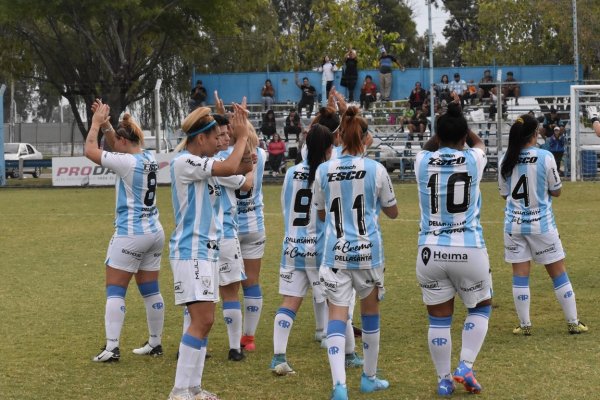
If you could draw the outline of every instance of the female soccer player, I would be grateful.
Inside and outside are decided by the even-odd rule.
[[[262,184],[267,155],[266,151],[260,147],[256,147],[257,162],[254,171],[253,187],[247,191],[241,190],[236,190],[237,204],[238,232],[246,277],[242,282],[244,300],[243,325],[243,334],[240,345],[247,351],[255,351],[255,335],[260,318],[263,302],[262,292],[259,281],[261,262],[264,253],[266,238],[263,209],[264,205],[263,201]]]
[[[227,329],[229,341],[229,348],[228,359],[234,361],[240,361],[245,357],[240,347],[242,332],[242,316],[239,295],[240,282],[245,278],[244,267],[238,238],[237,207],[236,191],[247,191],[252,188],[254,174],[252,170],[245,175],[234,175],[230,177],[218,177],[218,183],[223,189],[223,195],[221,199],[221,206],[223,217],[223,234],[219,244],[220,249],[219,262],[219,289],[223,304],[223,316]],[[228,157],[233,147],[229,148],[230,140],[230,125],[227,116],[215,114],[214,118],[219,126],[219,144],[217,158],[222,161]],[[258,143],[258,138],[250,123],[249,126],[248,144],[245,155],[254,153]]]
[[[182,334],[174,386],[169,396],[169,400],[218,399],[214,394],[200,388],[206,352],[207,338],[214,320],[215,303],[218,299],[218,286],[219,280],[217,263],[219,256],[219,243],[222,233],[220,210],[222,189],[215,177],[228,176],[251,170],[252,162],[250,158],[242,160],[248,135],[246,111],[238,105],[234,105],[235,112],[232,118],[233,132],[237,139],[231,155],[223,161],[216,161],[213,157],[217,151],[219,129],[208,108],[200,107],[189,114],[183,122],[182,131],[187,135],[175,150],[179,152],[170,163],[172,197],[175,219],[175,229],[170,238],[170,260],[174,278],[175,303],[179,305],[187,305],[191,321],[186,333]],[[249,167],[246,171],[239,171],[245,165]]]
[[[319,270],[323,254],[323,224],[317,217],[312,200],[313,195],[312,188],[317,167],[331,157],[333,146],[333,135],[327,127],[319,124],[312,124],[307,137],[307,159],[289,169],[286,174],[281,195],[281,203],[284,214],[284,235],[280,269],[279,292],[283,297],[283,301],[275,316],[273,337],[274,353],[270,368],[276,375],[285,375],[295,373],[286,360],[287,343],[296,314],[309,287],[312,287],[314,303],[323,304],[326,300],[319,279]]]
[[[158,278],[164,239],[163,229],[159,221],[155,195],[158,164],[151,153],[142,149],[143,141],[143,133],[139,127],[131,118],[129,114],[125,114],[116,131],[111,126],[109,120],[110,107],[97,100],[93,107],[94,115],[84,148],[86,157],[97,164],[110,168],[116,175],[116,205],[115,232],[110,242],[106,259],[106,293],[107,297],[105,313],[106,345],[99,354],[91,360],[98,362],[111,362],[120,360],[119,339],[125,316],[125,297],[130,278],[134,275],[145,304],[150,338],[141,348],[132,350],[136,354],[158,356],[163,354],[161,342],[164,320],[164,302],[159,290]],[[98,130],[103,130],[108,144],[115,152],[102,151],[98,146]]]
[[[363,157],[365,142],[369,136],[367,122],[359,116],[357,107],[349,107],[343,116],[340,128],[343,139],[343,151],[341,156],[319,166],[315,179],[313,199],[320,219],[326,223],[323,263],[319,274],[329,303],[329,318],[326,341],[334,388],[331,398],[335,400],[348,399],[347,391],[344,354],[349,306],[352,301],[353,287],[361,300],[362,337],[364,352],[364,362],[360,388],[363,393],[386,389],[390,383],[376,377],[380,334],[379,302],[384,295],[383,276],[384,264],[383,245],[378,218],[380,210],[392,219],[397,217],[396,199],[390,179],[384,167],[376,161]]]
[[[553,282],[555,294],[563,310],[568,326],[568,333],[575,334],[588,331],[587,326],[578,320],[575,296],[572,286],[566,272],[564,260],[565,255],[555,222],[552,207],[552,198],[560,195],[562,185],[554,157],[550,152],[536,147],[538,126],[538,119],[526,113],[518,118],[510,129],[508,148],[501,165],[499,180],[500,195],[506,200],[504,227],[505,260],[513,265],[513,297],[520,324],[513,330],[513,334],[531,335],[529,278],[532,260],[544,265]]]
[[[450,367],[452,346],[451,337],[451,326],[455,297],[457,293],[468,310],[462,333],[462,346],[459,365],[454,372],[454,381],[463,384],[466,390],[478,394],[482,389],[471,370],[486,336],[491,308],[491,276],[488,256],[479,219],[481,203],[480,184],[486,160],[484,144],[479,137],[470,131],[459,105],[460,100],[455,93],[453,102],[449,104],[447,113],[438,118],[436,134],[424,145],[424,150],[418,153],[415,162],[415,169],[418,185],[421,214],[416,273],[429,316],[428,340],[430,353],[438,375],[438,395],[450,395],[455,390]],[[471,147],[465,150],[465,142]]]

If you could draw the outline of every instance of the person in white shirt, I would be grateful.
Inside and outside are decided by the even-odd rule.
[[[158,218],[159,214],[156,204],[156,193],[158,164],[151,153],[143,149],[143,133],[139,126],[126,113],[115,132],[109,121],[109,106],[97,100],[92,107],[94,114],[84,149],[86,157],[97,164],[110,168],[117,176],[116,183],[115,232],[110,242],[106,259],[106,299],[105,317],[106,345],[99,354],[92,359],[95,362],[111,362],[120,360],[119,339],[125,316],[125,296],[130,279],[134,276],[145,305],[150,339],[141,347],[132,351],[136,354],[143,355],[159,356],[163,354],[161,343],[164,320],[164,302],[159,289],[158,278],[164,239],[163,229]],[[103,151],[98,146],[98,132],[102,128],[107,143],[114,152]]]
[[[190,318],[189,325],[181,340],[174,384],[168,400],[217,399],[215,395],[203,389],[201,385],[209,333],[214,321],[215,304],[218,300],[219,286],[218,262],[220,254],[220,241],[222,237],[222,220],[221,197],[224,191],[216,178],[247,173],[252,169],[252,157],[244,154],[249,133],[247,113],[241,106],[234,104],[235,111],[231,121],[236,143],[230,155],[221,162],[214,158],[219,146],[219,127],[206,106],[198,108],[188,115],[182,125],[182,131],[186,136],[176,149],[177,153],[170,164],[172,200],[176,225],[170,240],[170,260],[174,281],[175,304],[187,306]]]
[[[322,61],[322,65],[318,69],[318,71],[323,73],[322,80],[326,82],[326,98],[329,99],[329,93],[333,85],[335,77],[335,72],[339,69],[330,59],[326,54]]]

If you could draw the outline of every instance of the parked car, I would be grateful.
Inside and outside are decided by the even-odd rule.
[[[5,160],[13,160],[17,161],[21,158],[25,160],[34,160],[43,159],[42,153],[40,152],[31,145],[27,143],[4,143],[4,154]],[[23,173],[31,174],[35,178],[39,178],[41,174],[41,167],[36,167],[34,168],[24,168]],[[6,177],[19,178],[19,168],[6,168]]]

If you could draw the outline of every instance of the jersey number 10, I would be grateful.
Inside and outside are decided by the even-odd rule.
[[[471,177],[465,172],[461,173],[456,173],[452,174],[448,177],[448,181],[446,185],[447,189],[446,202],[446,208],[449,213],[461,213],[467,211],[470,200]],[[430,190],[430,208],[432,214],[437,214],[439,211],[439,174],[435,173],[430,176],[427,186]],[[458,183],[462,183],[463,199],[461,203],[455,203],[455,191],[456,193]]]

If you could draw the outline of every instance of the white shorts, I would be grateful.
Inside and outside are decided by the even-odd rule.
[[[144,235],[123,236],[115,234],[112,237],[108,247],[105,264],[113,268],[136,274],[139,270],[152,271],[159,271],[164,242],[164,233],[161,228],[158,232]]]
[[[292,267],[283,267],[280,269],[279,290],[279,294],[304,298],[310,286],[312,287],[313,297],[317,303],[325,302],[326,298],[323,288],[320,281],[319,272],[318,268],[296,269]]]
[[[219,280],[219,276],[216,261],[196,260],[181,260],[171,259],[170,262],[173,273],[174,281],[175,305],[181,305],[195,301],[218,302],[219,294],[218,290]]]
[[[541,234],[530,234],[526,235],[520,234],[512,234],[504,233],[505,255],[505,261],[511,263],[518,263],[532,260],[540,264],[547,265],[565,258],[565,254],[557,229],[549,232]]]
[[[239,242],[237,238],[233,238],[229,239],[221,239],[219,245],[220,250],[219,253],[218,269],[219,273],[219,286],[226,286],[232,283],[241,281],[245,279],[244,267]]]
[[[266,238],[265,232],[264,231],[260,232],[256,232],[244,234],[239,234],[239,241],[241,249],[241,252],[243,259],[262,259],[264,253]]]
[[[359,270],[335,269],[324,267],[319,270],[320,280],[327,298],[332,303],[338,306],[345,306],[350,307],[356,294],[358,295],[361,300],[370,295],[374,288],[378,288],[378,300],[382,301],[385,293],[384,282],[384,269],[382,265],[380,268]],[[352,290],[355,289],[356,293]]]
[[[429,246],[419,246],[416,267],[417,280],[422,291],[423,301],[426,305],[434,305],[443,303],[453,298],[458,294],[467,308],[473,308],[479,303],[492,297],[492,280],[488,254],[486,248],[453,247],[427,245]]]

